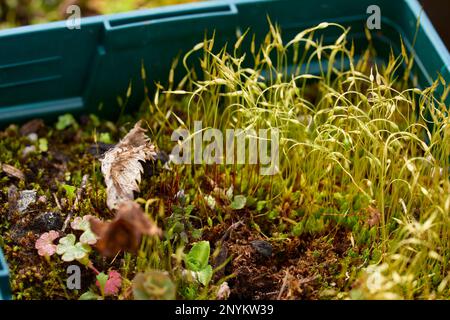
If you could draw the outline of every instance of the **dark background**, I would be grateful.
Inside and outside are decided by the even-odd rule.
[[[435,28],[438,32],[441,38],[446,45],[450,51],[450,0],[420,0],[420,2],[425,10],[425,11],[432,22]]]

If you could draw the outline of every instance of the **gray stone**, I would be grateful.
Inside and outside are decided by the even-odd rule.
[[[44,212],[34,218],[32,222],[32,229],[33,229],[42,233],[47,232],[51,230],[58,230],[62,228],[64,222],[62,217],[60,213],[58,212]]]
[[[271,257],[273,249],[271,244],[265,241],[260,240],[256,240],[251,242],[252,247],[254,248],[256,252],[265,257]]]
[[[36,190],[24,190],[19,192],[19,195],[17,203],[17,209],[19,213],[23,213],[27,210],[30,205],[36,202],[36,198],[37,192]]]
[[[35,133],[31,133],[26,137],[30,140],[28,141],[35,142],[38,140],[38,135]]]

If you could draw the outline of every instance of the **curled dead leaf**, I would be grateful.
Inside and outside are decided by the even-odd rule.
[[[141,121],[139,121],[129,133],[113,148],[107,151],[101,160],[101,168],[104,176],[107,189],[107,206],[111,209],[115,209],[123,201],[134,199],[134,191],[139,192],[139,184],[141,179],[141,175],[144,170],[141,162],[149,160],[155,160],[157,156],[156,146],[151,143],[149,138],[145,134],[146,130],[141,127]]]
[[[113,257],[121,251],[136,252],[139,248],[143,235],[154,236],[159,236],[163,233],[159,227],[146,216],[140,205],[132,201],[124,201],[118,207],[116,217],[110,222],[104,222],[96,218],[91,218],[90,223],[91,229],[98,238],[96,247],[103,256],[109,257]]]

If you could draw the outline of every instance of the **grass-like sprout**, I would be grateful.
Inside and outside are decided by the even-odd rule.
[[[236,128],[250,129],[277,128],[280,133],[280,158],[279,173],[274,176],[258,175],[258,165],[191,165],[175,166],[172,174],[177,177],[184,175],[182,186],[205,194],[204,179],[198,177],[198,172],[204,173],[221,186],[232,186],[241,193],[269,203],[269,208],[258,215],[260,226],[265,219],[269,226],[260,231],[270,238],[282,239],[314,230],[331,230],[326,226],[344,225],[352,230],[352,240],[370,249],[371,255],[363,264],[365,272],[351,272],[352,278],[362,278],[358,293],[372,298],[413,298],[448,297],[450,275],[449,271],[450,184],[449,179],[450,131],[446,97],[450,89],[442,78],[438,78],[430,87],[421,89],[413,87],[408,83],[413,59],[404,51],[396,58],[392,53],[384,65],[376,61],[376,50],[371,46],[357,59],[353,44],[347,39],[348,29],[340,25],[325,22],[301,32],[288,42],[283,40],[280,28],[270,23],[270,29],[259,48],[248,30],[233,45],[216,49],[214,37],[206,39],[174,63],[166,86],[157,83],[155,96],[143,105],[140,116],[147,119],[161,148],[174,145],[167,140],[172,131],[180,127],[193,131],[195,120],[203,121],[203,128],[231,129]],[[340,34],[333,43],[323,43],[323,36],[331,29],[338,29]],[[206,208],[201,219],[228,219],[231,215],[213,216]],[[176,84],[173,76],[181,69],[185,76]],[[377,213],[368,226],[368,210]],[[279,214],[274,218],[268,216],[274,209]]]

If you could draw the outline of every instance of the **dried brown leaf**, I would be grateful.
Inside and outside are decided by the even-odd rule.
[[[143,235],[154,236],[160,236],[162,233],[155,223],[151,221],[138,204],[132,201],[124,201],[118,207],[116,217],[110,222],[104,222],[96,218],[91,218],[90,223],[91,229],[94,233],[99,238],[95,246],[103,256],[109,257],[113,257],[121,251],[133,252],[137,252]]]
[[[17,178],[21,180],[25,180],[25,176],[23,172],[19,169],[18,169],[13,166],[6,164],[2,164],[1,167],[3,172],[5,172],[8,176]]]
[[[145,134],[146,130],[141,127],[140,120],[129,133],[113,148],[106,152],[101,162],[102,168],[102,172],[104,176],[107,189],[107,204],[110,209],[115,209],[123,201],[134,199],[134,191],[139,192],[139,185],[143,171],[142,162],[149,160],[155,160],[157,155],[155,146],[151,143],[149,138]]]

